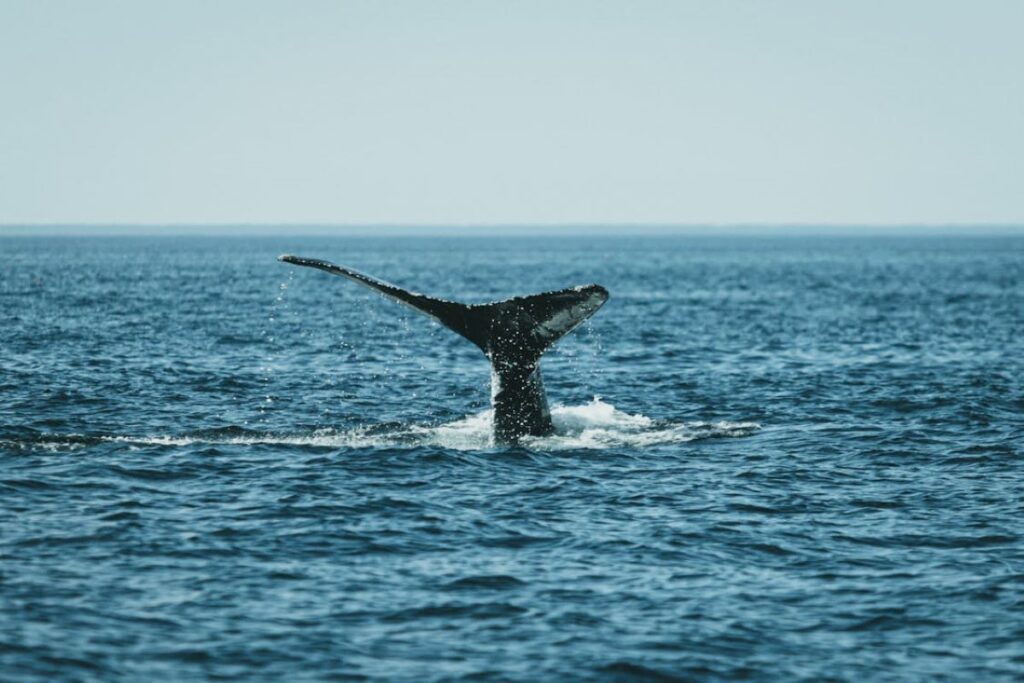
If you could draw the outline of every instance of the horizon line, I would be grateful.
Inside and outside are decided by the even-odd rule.
[[[703,236],[791,234],[804,236],[821,235],[894,235],[959,234],[1016,235],[1024,233],[1024,222],[932,223],[642,223],[386,223],[232,223],[68,223],[0,223],[0,237],[51,236],[172,236],[176,235],[265,236],[320,236],[334,234],[396,236],[434,235],[439,236],[485,236],[489,230],[509,235],[517,233],[540,236],[545,233],[555,235],[615,234],[654,235],[686,234]]]
[[[512,221],[470,222],[403,222],[369,221],[365,222],[287,221],[171,221],[167,222],[149,221],[36,221],[32,222],[0,221],[0,228],[91,228],[95,227],[116,228],[298,228],[306,227],[323,228],[454,228],[458,229],[479,228],[619,228],[642,227],[665,229],[722,228],[972,228],[984,227],[1015,228],[1024,227],[1024,220],[1016,221],[952,221],[946,222],[926,221],[880,222],[839,221],[833,222],[791,221],[659,222],[629,221],[601,222],[574,221],[570,222],[545,221],[531,222]]]

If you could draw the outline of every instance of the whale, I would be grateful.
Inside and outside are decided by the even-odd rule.
[[[592,284],[480,304],[466,304],[433,297],[404,289],[349,268],[318,259],[283,254],[277,260],[290,264],[313,268],[351,280],[433,319],[478,347],[491,363],[491,401],[493,412],[493,442],[497,445],[516,445],[525,437],[551,436],[554,429],[541,375],[540,358],[553,344],[573,330],[603,306],[609,297],[608,291],[600,285]]]

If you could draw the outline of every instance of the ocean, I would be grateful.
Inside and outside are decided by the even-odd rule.
[[[546,234],[425,234],[0,236],[0,681],[788,681],[1021,680],[1024,668],[1024,234],[884,234]],[[611,291],[607,305],[544,356],[543,372],[557,433],[505,448],[490,443],[490,367],[477,348],[434,322],[343,279],[275,261],[282,252],[327,259],[415,290],[458,301],[483,302],[595,282]]]

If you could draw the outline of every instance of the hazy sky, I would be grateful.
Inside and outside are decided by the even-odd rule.
[[[713,222],[890,223],[1024,222],[1024,2],[1016,0],[679,1],[312,1],[0,0],[0,222],[515,223]]]

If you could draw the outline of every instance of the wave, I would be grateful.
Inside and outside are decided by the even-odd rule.
[[[111,435],[88,436],[78,435],[40,435],[32,439],[0,440],[0,449],[66,451],[103,443],[123,443],[132,447],[212,445],[256,445],[337,448],[432,447],[466,451],[485,450],[495,448],[492,437],[492,410],[486,410],[442,425],[415,425],[388,424],[364,426],[347,429],[321,428],[305,434],[281,434],[232,428],[179,435],[157,435],[145,436]],[[522,447],[540,451],[593,449],[636,448],[690,442],[710,438],[747,436],[761,427],[756,422],[681,422],[661,421],[621,411],[597,397],[588,403],[574,406],[555,405],[551,411],[556,433],[542,437],[528,437],[522,440]]]

